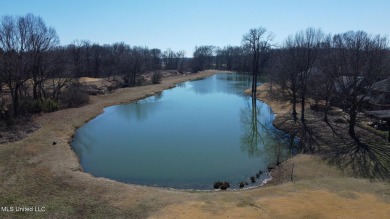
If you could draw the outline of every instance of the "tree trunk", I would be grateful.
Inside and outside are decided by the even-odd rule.
[[[305,88],[302,92],[301,99],[301,120],[303,124],[305,121],[305,91],[306,93]]]
[[[329,106],[329,98],[327,97],[326,99],[324,113],[324,119],[323,119],[327,124],[328,122],[328,112],[330,107]]]
[[[297,121],[297,117],[296,104],[296,93],[297,92],[293,91],[293,101],[292,99],[293,104],[293,108],[292,111],[293,109],[292,115],[295,123]]]
[[[307,87],[306,84],[307,76],[304,76],[302,73],[301,76],[301,120],[303,124],[305,121],[305,100]],[[306,75],[307,75],[306,71],[305,74]]]
[[[136,75],[135,71],[132,75],[132,86],[135,86],[136,84]]]
[[[15,117],[19,116],[19,97],[18,90],[19,90],[18,86],[15,86],[15,89],[12,91],[11,89],[12,97],[13,113],[13,117]]]
[[[324,116],[324,120],[323,118],[324,122],[328,123],[328,109],[325,109]]]
[[[357,140],[356,134],[355,131],[355,127],[357,114],[354,106],[350,111],[349,116],[350,116],[349,123],[349,127],[348,132],[351,138],[355,140]]]
[[[43,81],[41,81],[38,86],[39,88],[39,98],[43,98],[45,101],[47,98],[46,92],[43,86]]]
[[[253,78],[253,82],[252,87],[253,85],[252,90],[252,97],[256,98],[257,88],[257,74],[255,73]]]
[[[38,95],[38,84],[34,78],[33,93],[33,100],[37,100],[39,98]]]

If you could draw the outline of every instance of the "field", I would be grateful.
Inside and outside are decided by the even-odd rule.
[[[384,181],[361,178],[347,170],[342,171],[337,164],[331,163],[321,155],[302,154],[295,156],[274,170],[275,180],[264,187],[234,191],[180,191],[125,184],[102,178],[96,178],[82,171],[76,155],[71,149],[69,144],[76,129],[102,112],[104,107],[133,101],[172,87],[176,84],[184,81],[215,74],[215,71],[207,71],[197,74],[164,78],[161,84],[120,89],[110,94],[93,96],[90,104],[79,108],[73,108],[45,114],[35,117],[33,121],[39,128],[20,141],[0,145],[0,218],[155,218],[299,218],[387,218],[390,213],[390,184]],[[266,95],[267,88],[263,88],[259,97],[270,105],[278,116],[276,123],[288,112],[286,103],[282,101],[278,102]],[[40,212],[25,212],[5,211],[12,207],[39,207],[45,210]],[[293,181],[289,173],[294,163]],[[283,129],[281,122],[278,127]]]

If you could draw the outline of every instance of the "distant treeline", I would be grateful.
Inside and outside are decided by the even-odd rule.
[[[283,92],[294,104],[293,117],[297,116],[295,105],[299,103],[305,105],[307,97],[325,101],[325,110],[334,105],[339,105],[350,113],[350,121],[354,119],[372,90],[372,85],[379,80],[390,76],[389,59],[390,55],[387,38],[379,35],[370,35],[362,31],[331,35],[327,35],[320,30],[309,28],[289,37],[280,45],[273,43],[273,35],[264,28],[253,29],[243,35],[242,46],[226,46],[222,48],[209,45],[196,46],[192,58],[186,58],[185,51],[161,50],[157,48],[150,48],[143,46],[130,46],[124,43],[116,43],[109,45],[101,45],[84,41],[74,41],[71,45],[61,46],[55,29],[46,25],[42,18],[29,14],[25,16],[6,16],[1,18],[0,31],[0,101],[1,121],[34,111],[47,110],[57,110],[59,104],[70,100],[68,96],[78,90],[76,79],[82,77],[119,77],[123,87],[137,86],[140,74],[147,72],[158,72],[164,70],[174,70],[180,72],[195,72],[207,69],[217,69],[251,73],[255,82],[259,75],[280,86]],[[256,83],[252,83],[252,95],[256,93]],[[301,120],[304,121],[304,107],[301,113]],[[354,124],[351,124],[350,131],[352,136]],[[77,95],[71,98],[83,98]]]
[[[59,107],[59,102],[64,102],[66,98],[60,100],[66,91],[65,87],[69,87],[69,92],[74,93],[78,88],[76,79],[82,77],[93,77],[98,78],[116,76],[120,78],[121,86],[128,87],[138,85],[138,76],[146,72],[157,72],[161,70],[175,70],[179,72],[191,71],[190,59],[186,58],[184,51],[174,51],[168,48],[165,52],[155,48],[150,49],[146,47],[136,46],[130,46],[122,42],[109,45],[101,45],[84,41],[75,41],[71,44],[66,46],[60,46],[58,37],[54,28],[46,26],[45,22],[40,17],[29,14],[25,16],[6,16],[1,18],[0,31],[0,115],[3,120],[36,111],[47,109],[51,111]]]

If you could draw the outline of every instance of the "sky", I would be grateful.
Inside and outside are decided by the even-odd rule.
[[[284,40],[289,36],[308,27],[320,28],[326,33],[334,34],[349,31],[363,30],[371,34],[379,34],[390,37],[390,0],[230,0],[0,0],[0,16],[10,15],[23,16],[29,13],[42,17],[47,26],[54,27],[62,45],[67,45],[76,40],[88,40],[92,43],[107,44],[118,42],[123,42],[132,46],[144,46],[164,50],[169,48],[175,51],[185,50],[186,56],[191,57],[195,46],[208,45],[223,47],[229,45],[241,45],[242,36],[252,28],[263,27],[274,34],[274,43],[282,45]]]

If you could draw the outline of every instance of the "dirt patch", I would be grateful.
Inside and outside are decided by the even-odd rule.
[[[84,83],[95,82],[100,82],[104,79],[99,78],[83,77],[82,76],[79,80],[80,83]]]
[[[18,141],[25,138],[39,128],[38,124],[33,121],[33,119],[29,118],[18,118],[13,120],[11,125],[9,127],[6,123],[0,122],[0,144],[5,144],[5,143]]]

